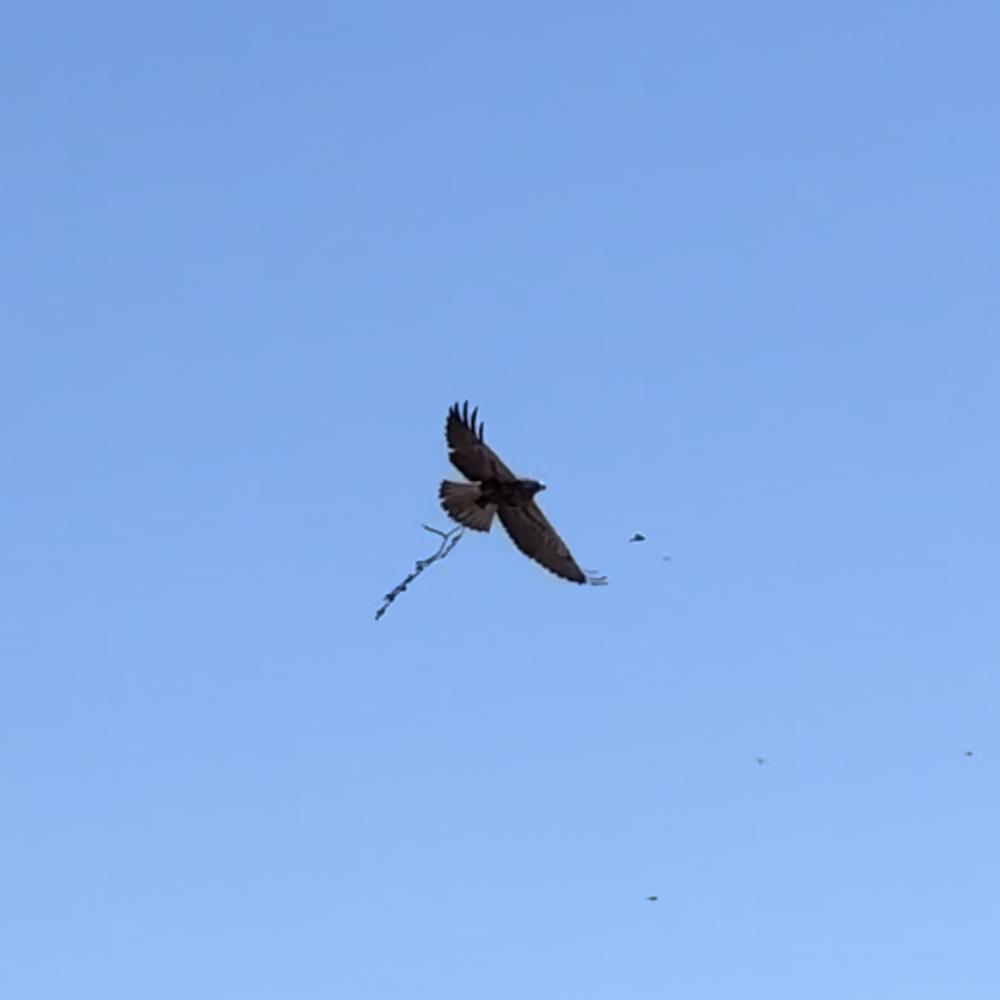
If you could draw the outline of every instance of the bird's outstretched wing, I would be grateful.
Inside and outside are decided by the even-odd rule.
[[[497,513],[511,539],[520,551],[557,575],[572,582],[583,584],[588,583],[588,578],[574,560],[567,547],[533,500],[525,504],[500,506]]]
[[[489,479],[512,482],[516,477],[483,440],[483,424],[476,425],[478,406],[470,414],[467,400],[461,409],[457,403],[450,408],[446,424],[446,437],[449,448],[449,456],[453,465],[469,480],[479,482]]]

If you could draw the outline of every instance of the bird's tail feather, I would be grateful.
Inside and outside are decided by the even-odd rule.
[[[480,485],[475,483],[459,483],[445,480],[441,484],[439,492],[442,507],[452,519],[460,524],[473,530],[488,532],[497,509],[493,504],[482,506],[477,502],[481,494]]]

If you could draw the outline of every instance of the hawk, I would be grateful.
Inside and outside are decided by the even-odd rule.
[[[451,519],[472,530],[488,532],[496,514],[519,551],[559,576],[577,584],[588,583],[588,578],[574,560],[567,547],[537,505],[534,496],[546,487],[536,480],[517,478],[484,441],[484,425],[476,422],[478,406],[470,412],[467,400],[461,409],[457,403],[450,408],[446,423],[446,438],[451,462],[470,482],[442,481],[439,491],[442,506]]]

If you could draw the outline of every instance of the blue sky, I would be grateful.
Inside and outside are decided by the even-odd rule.
[[[1000,791],[998,768],[1000,313],[1000,9],[986,2],[368,3],[14,3],[0,13],[0,268],[0,445],[5,473],[0,644],[0,922],[2,994],[20,999],[499,998],[995,998],[998,994]],[[467,398],[480,407],[488,440],[515,470],[548,483],[541,503],[584,567],[609,574],[606,588],[565,585],[519,555],[501,533],[465,538],[375,622],[380,598],[436,546],[421,524],[446,527],[435,493],[448,468],[442,433],[448,405]]]

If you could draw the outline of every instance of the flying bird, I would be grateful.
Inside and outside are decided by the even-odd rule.
[[[442,507],[453,521],[473,530],[489,532],[495,515],[499,518],[511,539],[520,551],[563,579],[580,584],[588,583],[588,578],[575,561],[567,547],[539,508],[533,497],[546,487],[536,480],[517,478],[484,441],[484,423],[477,423],[478,406],[469,413],[468,401],[460,408],[457,403],[450,408],[446,423],[446,437],[451,462],[470,482],[442,481],[439,491]]]
[[[654,901],[654,902],[658,900],[657,896],[653,895],[653,896],[646,897],[647,902],[648,901]]]
[[[642,534],[637,532],[628,540],[630,543],[635,542],[640,542],[645,541],[645,536]]]

